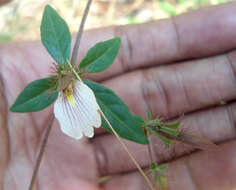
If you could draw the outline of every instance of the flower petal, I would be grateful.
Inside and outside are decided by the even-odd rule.
[[[58,98],[55,103],[54,108],[54,113],[60,124],[62,131],[68,135],[74,138],[78,139],[82,137],[82,133],[88,137],[93,137],[94,133],[93,127],[97,128],[101,126],[101,117],[98,111],[100,109],[98,104],[97,104],[95,96],[92,90],[86,85],[82,82],[76,81],[74,86],[74,90],[73,94],[75,102],[75,106],[71,105],[67,98],[60,92]]]

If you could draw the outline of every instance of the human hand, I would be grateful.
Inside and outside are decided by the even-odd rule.
[[[236,3],[228,3],[219,6],[204,9],[173,18],[145,24],[120,27],[113,27],[87,31],[83,36],[80,58],[95,42],[118,36],[122,37],[122,46],[117,60],[108,70],[103,73],[95,75],[94,79],[113,89],[128,105],[135,114],[144,116],[147,109],[151,111],[153,115],[170,119],[185,113],[183,124],[186,129],[197,136],[201,136],[220,144],[220,149],[213,152],[204,152],[190,153],[195,149],[176,142],[170,149],[166,150],[161,142],[157,139],[151,139],[153,153],[159,163],[168,162],[169,166],[167,170],[169,189],[179,189],[184,190],[199,189],[230,190],[235,188],[236,164],[235,159],[236,153],[235,144],[235,120],[236,116],[234,100],[236,96],[235,68],[236,54],[233,50],[236,46],[236,13]],[[20,91],[31,81],[43,77],[48,76],[52,60],[39,42],[33,43],[29,42],[1,45],[0,52],[0,70],[1,82],[0,95],[2,100],[0,106],[1,117],[0,122],[0,182],[4,189],[13,189],[20,190],[27,189],[44,131],[53,108],[35,113],[25,114],[10,113],[8,108],[13,102]],[[136,171],[134,166],[116,139],[100,128],[92,140],[84,139],[77,141],[63,134],[60,130],[57,122],[55,122],[52,129],[46,151],[40,168],[36,185],[37,190],[48,189],[69,190],[128,189],[140,190],[148,188],[141,175]],[[141,166],[146,167],[150,164],[149,154],[146,146],[126,141],[129,148]],[[113,175],[111,179],[101,187],[97,186],[98,176]],[[224,106],[218,106],[221,100],[231,103]]]

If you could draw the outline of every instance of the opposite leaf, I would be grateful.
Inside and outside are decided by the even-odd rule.
[[[69,29],[66,23],[51,6],[47,5],[44,10],[41,26],[40,28],[41,32],[41,40],[48,52],[58,64],[63,64],[69,59],[70,55],[71,37]]]
[[[111,124],[114,128],[114,129],[120,137],[142,144],[147,144],[149,143],[147,138],[141,128],[142,124],[144,123],[141,119],[136,116],[133,116],[129,110],[129,109],[123,102],[114,92],[107,88],[97,83],[91,81],[85,80],[84,79],[85,84],[86,84],[93,90],[96,97],[98,103],[101,109]],[[106,129],[111,132],[111,129],[103,119],[102,124],[102,126]]]
[[[37,80],[36,80],[32,82],[27,86],[25,88],[20,94],[17,98],[14,104],[11,106],[10,111],[15,112],[32,112],[39,111],[47,107],[51,104],[57,99],[58,94],[59,93],[52,90],[53,78],[45,78]]]
[[[79,66],[79,69],[85,72],[92,73],[100,72],[103,71],[109,67],[113,62],[119,51],[121,42],[120,38],[116,37],[118,38],[113,38],[113,39],[98,43],[88,51],[86,55],[82,60]]]

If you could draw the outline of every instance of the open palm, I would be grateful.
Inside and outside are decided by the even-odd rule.
[[[236,97],[236,83],[235,78],[236,64],[236,52],[232,50],[236,47],[236,3],[228,3],[215,7],[207,8],[170,19],[139,25],[134,25],[99,29],[86,32],[83,37],[80,57],[97,41],[108,39],[118,35],[122,38],[122,46],[117,60],[108,70],[101,74],[96,75],[91,78],[113,89],[129,106],[134,113],[144,117],[146,110],[151,110],[153,116],[158,116],[170,119],[185,113],[183,124],[184,128],[193,134],[207,138],[219,144],[220,149],[212,152],[200,152],[192,153],[194,148],[177,143],[167,151],[159,139],[151,139],[152,152],[156,161],[161,162],[170,162],[167,170],[169,189],[192,190],[196,189],[233,190],[236,186],[236,164],[235,160],[236,154],[235,130],[236,108],[234,101]],[[0,182],[4,189],[23,190],[28,188],[36,158],[52,108],[37,113],[25,114],[10,113],[9,108],[21,90],[31,81],[49,75],[51,59],[39,42],[1,45],[0,50],[0,69],[1,83],[0,94],[1,98],[0,109],[1,113],[0,144]],[[93,140],[84,139],[77,141],[63,134],[60,130],[59,125],[55,122],[52,129],[46,151],[40,169],[35,190],[66,189],[74,190],[121,189],[138,190],[147,189],[147,185],[117,141],[113,136],[101,129],[97,130]],[[145,169],[150,162],[147,147],[126,141],[127,145],[138,161]],[[98,184],[98,177],[111,174],[112,178],[108,182],[102,185]],[[222,100],[230,103],[223,106],[218,105]]]

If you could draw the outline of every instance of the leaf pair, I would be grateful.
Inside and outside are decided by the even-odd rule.
[[[41,28],[41,39],[43,44],[49,53],[55,61],[59,64],[66,64],[66,61],[70,59],[71,41],[71,35],[67,24],[58,14],[53,8],[48,5],[45,8],[41,25],[40,30]],[[113,62],[119,50],[121,42],[120,38],[115,38],[110,40],[98,43],[88,51],[87,55],[84,57],[79,65],[79,69],[85,72],[92,73],[101,72],[108,68]]]
[[[100,107],[113,126],[118,135],[124,138],[143,144],[147,144],[148,140],[141,128],[144,122],[140,117],[132,115],[126,105],[122,101],[113,91],[97,83],[86,80],[83,81],[94,91],[98,103]],[[69,29],[66,23],[57,13],[53,8],[48,5],[45,8],[41,25],[41,36],[42,42],[48,52],[57,63],[59,67],[66,65],[70,58],[71,42],[71,37]],[[57,80],[56,77],[50,77],[33,81],[22,91],[11,108],[11,112],[30,112],[39,111],[49,106],[57,99],[58,93],[56,89]],[[87,55],[82,60],[78,68],[80,73],[83,72],[94,73],[103,71],[112,64],[119,51],[121,41],[120,38],[113,38],[113,39],[98,43],[88,51]],[[108,130],[110,130],[106,123],[103,121],[102,125]]]

